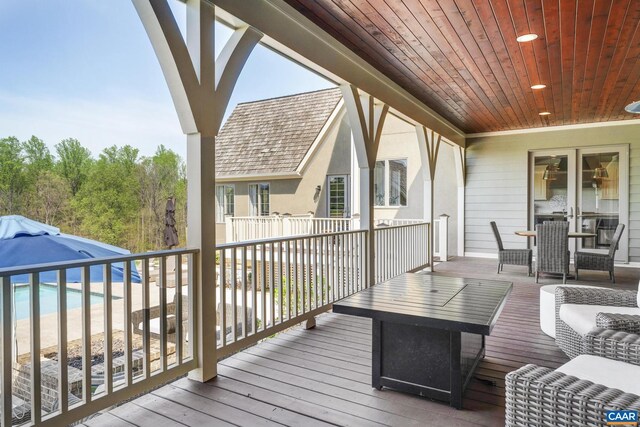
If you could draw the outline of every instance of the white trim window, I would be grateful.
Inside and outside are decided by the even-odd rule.
[[[385,207],[403,207],[407,206],[407,159],[393,159],[389,160],[377,160],[374,172],[374,206]]]
[[[225,216],[234,216],[235,212],[235,189],[234,185],[216,185],[216,223],[225,223]]]
[[[270,184],[268,183],[249,184],[249,210],[250,216],[266,216],[270,215]]]

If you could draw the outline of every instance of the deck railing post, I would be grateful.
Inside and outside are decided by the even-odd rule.
[[[444,262],[448,261],[448,223],[449,215],[445,214],[441,214],[439,218],[439,254],[440,262]]]

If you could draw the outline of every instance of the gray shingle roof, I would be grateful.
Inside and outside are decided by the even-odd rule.
[[[341,98],[341,93],[338,87],[324,90],[240,104],[234,110],[216,138],[216,176],[227,176],[294,172],[304,157]]]

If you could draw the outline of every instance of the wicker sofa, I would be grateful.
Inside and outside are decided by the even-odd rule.
[[[523,426],[606,426],[605,414],[609,410],[640,410],[640,384],[637,380],[640,376],[640,336],[618,331],[597,328],[585,334],[585,355],[581,355],[555,370],[534,365],[527,365],[508,374],[505,379],[506,387],[506,402],[505,423],[506,427]]]
[[[596,327],[601,327],[635,333],[640,332],[640,297],[637,291],[579,287],[564,287],[560,286],[555,289],[556,319],[556,343],[569,357],[574,358],[585,353],[585,336],[587,332]]]

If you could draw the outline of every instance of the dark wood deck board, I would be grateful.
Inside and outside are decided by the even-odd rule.
[[[87,426],[132,425],[157,427],[167,425],[194,425],[206,421],[208,425],[270,425],[276,424],[296,426],[350,425],[357,426],[388,425],[434,425],[460,426],[481,425],[492,426],[504,424],[504,374],[531,362],[554,368],[568,360],[551,339],[539,330],[539,289],[540,285],[556,283],[551,279],[543,279],[539,285],[526,275],[525,269],[512,268],[499,275],[495,275],[495,260],[460,258],[438,266],[435,274],[514,282],[513,290],[487,342],[487,354],[475,373],[477,378],[496,381],[495,387],[473,379],[465,396],[464,410],[457,411],[444,404],[414,396],[387,390],[380,391],[370,388],[371,352],[371,320],[347,315],[327,314],[318,317],[316,330],[293,328],[229,358],[219,363],[219,377],[203,385],[184,378],[93,419],[84,422]],[[640,273],[638,269],[616,268],[616,289],[636,289]],[[585,272],[579,284],[608,286],[600,274]]]

